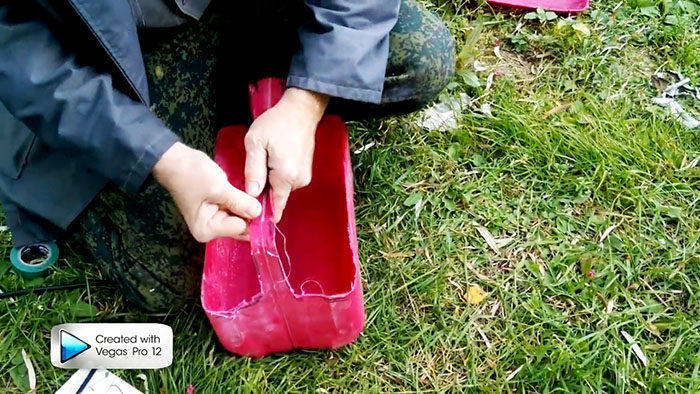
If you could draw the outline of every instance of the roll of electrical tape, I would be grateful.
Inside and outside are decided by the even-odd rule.
[[[18,248],[13,248],[10,253],[10,262],[14,269],[21,275],[26,278],[34,278],[42,275],[53,266],[58,259],[59,251],[55,242],[26,245]]]

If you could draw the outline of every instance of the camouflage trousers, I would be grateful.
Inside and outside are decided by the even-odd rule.
[[[201,21],[171,31],[143,32],[143,48],[154,111],[186,144],[211,154],[216,133],[221,125],[249,122],[246,85],[263,76],[283,76],[295,46],[296,29],[304,10],[285,10],[297,2],[276,1],[274,6],[265,6],[265,0],[246,6],[219,5]],[[198,293],[204,247],[192,238],[172,199],[155,181],[149,179],[137,197],[128,196],[111,186],[104,189],[73,225],[71,238],[79,240],[93,256],[106,276],[115,281],[128,300],[148,311],[165,311],[178,307]],[[403,0],[398,21],[390,36],[390,52],[382,103],[375,105],[335,100],[328,109],[354,119],[388,116],[413,111],[433,99],[452,78],[454,63],[454,46],[452,37],[440,19],[413,0]],[[222,7],[249,7],[245,10],[230,10]]]

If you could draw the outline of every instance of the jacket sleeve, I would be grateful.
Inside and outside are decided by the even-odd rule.
[[[313,14],[313,19],[299,28],[300,49],[293,57],[288,78],[288,85],[351,100],[375,103],[380,103],[389,52],[389,34],[398,19],[400,0],[303,0]]]
[[[0,7],[0,100],[14,116],[25,124],[48,147],[68,153],[83,165],[105,177],[129,192],[137,191],[163,153],[177,141],[177,137],[144,105],[133,100],[113,87],[110,75],[77,63],[74,55],[65,49],[52,33],[48,26],[38,20],[13,14],[12,6]]]

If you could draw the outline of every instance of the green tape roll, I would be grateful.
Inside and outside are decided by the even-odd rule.
[[[27,245],[17,248],[13,248],[10,253],[10,262],[14,269],[22,276],[26,278],[34,278],[42,275],[53,266],[58,259],[59,253],[59,249],[55,242],[54,242]]]

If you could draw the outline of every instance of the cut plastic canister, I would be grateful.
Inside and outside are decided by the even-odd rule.
[[[292,193],[286,206],[282,220],[275,226],[273,219],[271,195],[268,188],[259,199],[263,208],[262,215],[250,222],[250,243],[229,239],[217,239],[207,243],[201,293],[203,307],[220,341],[226,349],[236,354],[254,357],[301,348],[306,349],[337,348],[353,342],[361,333],[365,320],[362,294],[353,198],[353,182],[346,127],[338,116],[325,116],[320,123],[316,135],[312,181],[309,185]],[[233,126],[220,130],[215,147],[215,160],[227,174],[232,185],[244,190],[245,144],[246,126]],[[283,81],[276,79],[265,79],[250,88],[250,100],[253,117],[257,117],[277,102],[284,91]]]

